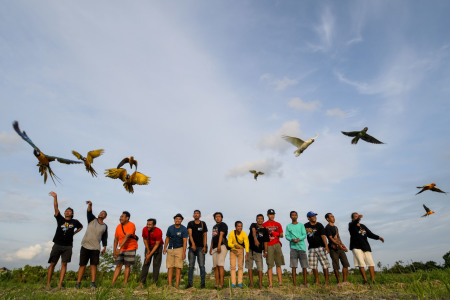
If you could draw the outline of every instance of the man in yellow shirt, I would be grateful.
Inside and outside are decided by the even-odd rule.
[[[236,259],[238,262],[238,284],[237,286],[242,288],[244,260],[244,247],[245,249],[245,260],[248,260],[249,244],[248,237],[246,233],[242,231],[243,225],[241,221],[235,221],[235,227],[236,229],[229,234],[228,239],[228,245],[231,249],[230,250],[230,255],[231,277],[232,287],[236,287]]]

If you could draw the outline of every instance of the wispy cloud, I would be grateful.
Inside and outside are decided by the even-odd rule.
[[[335,19],[331,11],[330,7],[326,6],[323,10],[320,17],[320,23],[313,28],[317,34],[318,38],[318,43],[307,43],[308,47],[314,52],[327,52],[331,48],[333,41],[333,36],[335,23]]]
[[[295,121],[290,121],[286,122],[275,132],[271,134],[264,135],[261,139],[259,143],[259,149],[271,149],[282,153],[292,146],[282,139],[282,135],[299,136],[301,135],[300,125],[298,121],[294,120]]]
[[[281,78],[273,78],[273,76],[267,73],[263,74],[260,78],[260,80],[267,81],[269,85],[275,86],[275,90],[279,90],[278,91],[286,89],[289,86],[298,84],[298,79],[293,79],[286,76],[280,79]]]
[[[322,106],[320,102],[318,101],[314,101],[308,102],[304,101],[300,98],[296,97],[298,98],[293,98],[288,102],[288,106],[294,108],[298,110],[313,111],[317,110]]]
[[[271,158],[265,158],[260,160],[245,162],[229,170],[226,176],[228,178],[253,175],[249,173],[249,170],[255,170],[265,172],[264,176],[268,176],[275,175],[281,176],[282,174],[281,167],[282,163]]]
[[[335,109],[329,109],[326,111],[326,115],[331,116],[335,116],[343,118],[348,118],[353,116],[356,114],[356,110],[351,110],[346,112],[338,108],[333,108]]]

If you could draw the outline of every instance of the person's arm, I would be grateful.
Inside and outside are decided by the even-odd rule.
[[[254,241],[255,246],[258,247],[259,247],[260,244],[257,238],[256,231],[256,227],[252,227],[251,230],[252,230],[252,234]]]
[[[162,242],[162,239],[161,241],[157,241],[156,240],[155,245],[151,251],[150,253],[149,251],[149,257],[151,257],[156,251],[159,247]]]
[[[245,250],[248,254],[249,250],[249,239],[246,233],[245,232],[241,232],[245,234],[244,237],[244,242]]]
[[[221,251],[221,247],[223,239],[223,237],[225,233],[223,231],[219,233],[219,237],[218,242],[217,252],[220,253]]]
[[[239,248],[235,248],[234,241],[234,231],[233,231],[229,233],[228,240],[228,246],[229,248],[233,248],[237,249]]]
[[[277,223],[280,225],[278,226],[279,232],[279,238],[283,238],[284,236],[283,229],[280,223]]]
[[[325,246],[325,249],[328,254],[330,251],[328,247],[327,239],[325,235],[321,235],[322,240]]]
[[[381,240],[384,244],[384,239],[381,237],[377,235],[372,233],[367,227],[365,227],[367,235],[367,237],[375,240]]]
[[[187,239],[188,238],[183,238],[183,250],[182,259],[183,261],[186,257],[187,240]]]
[[[211,245],[210,249],[209,254],[212,255],[213,245],[213,237],[211,237],[211,244],[209,245]]]
[[[120,244],[119,247],[120,250],[125,244],[131,235],[130,233],[126,233],[124,238]]]
[[[191,243],[191,248],[194,252],[196,250],[196,246],[192,235],[192,228],[188,228],[188,231],[189,239]]]
[[[146,250],[147,255],[149,255],[150,251],[151,251],[149,245],[149,243],[147,239],[143,238],[144,243]]]
[[[299,241],[302,241],[306,239],[307,237],[306,230],[304,226],[302,223],[303,226],[301,226],[300,235],[298,238]]]
[[[76,225],[77,229],[74,233],[74,235],[81,231],[83,228],[82,224],[79,222],[78,221]]]
[[[87,217],[88,223],[89,223],[95,219],[95,217],[93,213],[92,212],[92,202],[90,201],[86,201],[86,204],[88,204],[87,211]]]
[[[206,254],[207,250],[207,228],[205,223],[203,223],[205,231],[203,233],[203,245],[204,245],[202,250],[203,254]]]
[[[166,235],[164,246],[163,254],[165,255],[167,252],[167,248],[170,238],[167,236]]]
[[[291,241],[294,237],[292,236],[290,231],[288,227],[286,227],[286,233],[285,237],[290,243]]]
[[[118,243],[119,240],[117,236],[116,235],[114,241],[113,256],[115,258],[117,258],[118,254],[121,252],[119,251],[121,250],[117,249]]]
[[[56,193],[52,191],[48,194],[53,197],[54,201],[54,208],[55,214],[53,215],[58,216],[56,215],[60,214],[59,207],[58,209],[57,195]]]

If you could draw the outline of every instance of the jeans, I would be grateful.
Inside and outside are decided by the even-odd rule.
[[[193,280],[195,261],[196,256],[197,258],[200,270],[201,278],[201,286],[205,285],[205,279],[206,275],[205,268],[205,255],[202,251],[202,247],[197,247],[195,251],[194,251],[190,248],[189,247],[188,256],[189,263],[188,278],[188,283],[189,285],[193,285]]]
[[[141,283],[145,284],[146,282],[147,277],[149,268],[152,260],[153,260],[153,282],[155,283],[158,281],[159,275],[162,260],[162,256],[163,248],[161,244],[159,247],[150,258],[147,264],[145,264],[145,255],[144,258],[144,262],[141,273]],[[150,251],[154,249],[152,248],[151,247]],[[147,250],[145,252],[147,255]]]

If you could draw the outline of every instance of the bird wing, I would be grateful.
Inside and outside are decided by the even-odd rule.
[[[300,147],[303,143],[304,145],[304,141],[299,138],[295,137],[287,136],[282,136],[283,138],[284,139],[293,145],[297,147]]]
[[[35,145],[27,135],[25,132],[26,131],[21,131],[19,127],[18,121],[14,121],[13,123],[13,127],[16,132],[17,132],[20,137],[28,143],[35,149],[40,152],[41,152],[39,148]]]
[[[316,135],[313,139],[314,139],[314,140],[318,138],[319,134],[317,132]]]
[[[250,170],[249,172],[253,174],[256,174],[256,170]]]
[[[360,132],[361,131],[357,131],[347,132],[341,131],[343,134],[348,136],[353,137],[357,136]]]
[[[430,209],[426,206],[423,204],[423,206],[427,213],[430,212]]]
[[[56,160],[61,163],[68,164],[81,164],[82,162],[71,160],[63,158],[52,156],[47,156],[46,154],[46,156],[49,161],[53,161]]]
[[[264,172],[259,171],[257,174],[260,175],[264,175]]]
[[[73,150],[72,153],[74,156],[81,160],[83,160],[83,156],[77,152]]]
[[[367,134],[364,135],[360,138],[367,142],[375,144],[384,144],[384,143],[378,140],[372,136]]]
[[[93,163],[93,159],[98,157],[104,153],[104,149],[99,149],[97,150],[93,150],[89,152],[88,152],[87,156],[87,160],[91,163]]]
[[[431,190],[436,192],[443,193],[447,193],[438,188],[434,187],[432,188],[431,189]]]
[[[118,164],[117,168],[121,168],[124,164],[129,163],[129,158],[127,157],[125,158]]]
[[[126,180],[127,173],[126,169],[118,168],[114,168],[112,169],[107,169],[105,173],[107,178],[108,177],[114,179],[119,179],[125,182]]]
[[[143,174],[138,172],[134,172],[131,177],[131,180],[132,184],[145,185],[146,185],[149,183],[150,179],[151,178]]]

